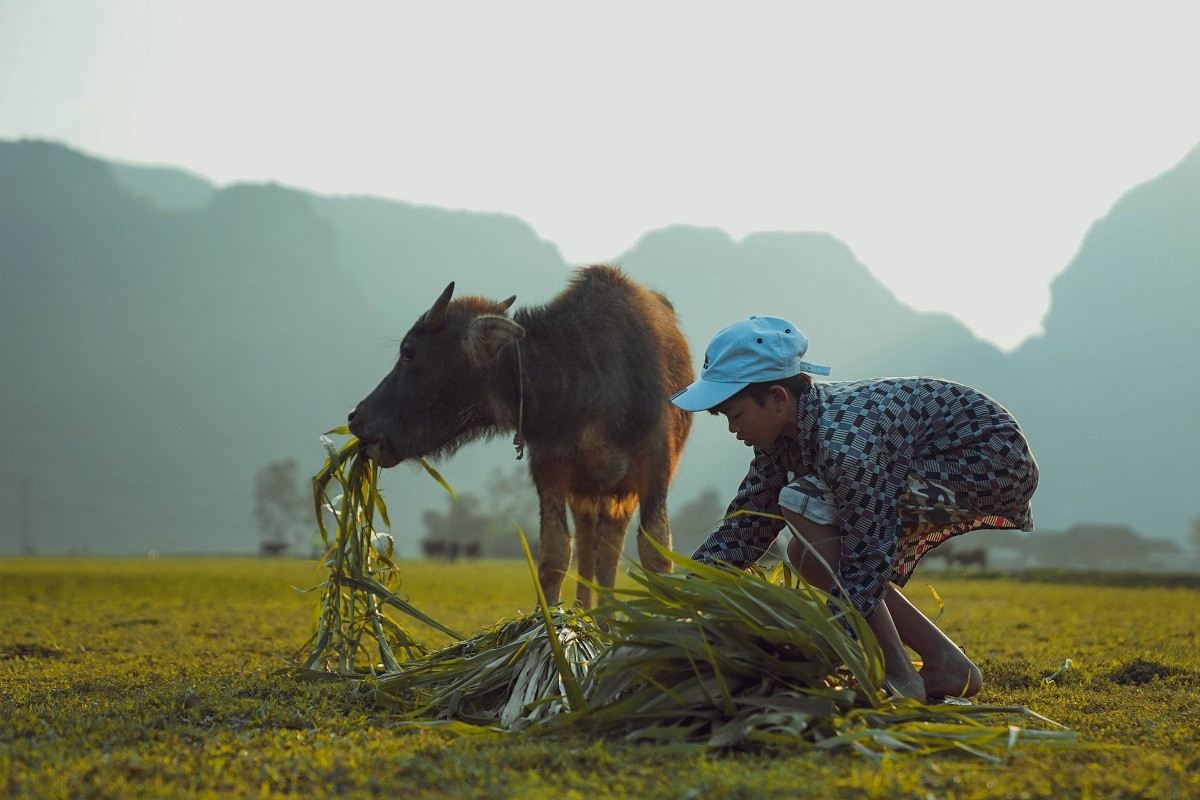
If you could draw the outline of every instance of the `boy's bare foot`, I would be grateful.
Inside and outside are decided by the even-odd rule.
[[[902,675],[888,674],[885,679],[884,688],[894,695],[910,698],[922,703],[927,701],[927,690],[921,677],[913,668]]]
[[[953,697],[972,697],[980,691],[982,684],[982,675],[978,667],[959,651],[959,656],[937,664],[927,661],[922,665],[919,674],[924,683],[925,692],[928,698]]]

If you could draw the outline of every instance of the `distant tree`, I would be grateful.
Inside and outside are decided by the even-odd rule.
[[[482,540],[483,535],[489,524],[489,517],[480,511],[481,502],[477,496],[470,493],[459,492],[456,499],[447,496],[448,511],[427,510],[421,515],[425,528],[425,535],[421,543],[423,551],[428,555],[444,555],[453,556],[466,550],[468,545],[478,545]]]
[[[536,554],[540,515],[539,500],[527,468],[517,463],[507,468],[495,467],[486,480],[489,498],[489,524],[484,536],[484,550],[487,555],[500,558],[524,558],[524,553],[516,527],[520,527],[529,541],[532,552]]]
[[[1191,520],[1190,539],[1190,543],[1194,552],[1200,555],[1200,515]]]
[[[447,497],[446,511],[428,510],[421,515],[426,530],[421,545],[426,555],[432,557],[472,554],[498,558],[525,558],[516,527],[520,526],[530,540],[531,549],[536,553],[539,512],[539,501],[526,467],[515,465],[509,468],[495,467],[486,481],[487,501],[472,493],[459,493],[457,500]]]
[[[302,543],[307,541],[302,532],[312,510],[311,497],[301,490],[298,476],[299,466],[295,459],[290,458],[269,463],[256,472],[254,492],[255,504],[253,514],[258,527],[261,552],[269,554],[280,554],[292,545],[292,535],[300,535]]]

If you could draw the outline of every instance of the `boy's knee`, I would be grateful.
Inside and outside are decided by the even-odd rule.
[[[788,559],[794,566],[799,567],[807,562],[815,561],[811,557],[811,551],[815,550],[835,571],[840,559],[840,530],[834,526],[818,524],[783,508],[782,515],[795,532],[787,546]]]
[[[821,526],[797,516],[796,534],[791,537],[786,549],[788,561],[804,578],[810,584],[824,590],[829,590],[834,576],[838,573],[840,562],[840,540],[837,530],[831,526]],[[789,512],[784,512],[785,519],[790,516]]]
[[[840,531],[836,526],[828,524],[822,524],[782,507],[780,514],[796,533],[812,544],[830,540],[840,539]]]

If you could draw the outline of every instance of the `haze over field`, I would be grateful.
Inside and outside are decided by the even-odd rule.
[[[0,3],[0,507],[0,549],[87,552],[251,550],[258,544],[250,512],[255,470],[288,456],[314,472],[323,454],[316,442],[388,369],[400,336],[445,285],[529,305],[549,300],[577,264],[610,259],[673,299],[697,359],[715,328],[755,312],[791,317],[810,335],[812,359],[835,366],[834,378],[936,373],[981,387],[1018,413],[1044,472],[1034,511],[1041,528],[1108,522],[1182,542],[1200,509],[1200,425],[1194,419],[1200,286],[1200,106],[1199,7],[1158,1],[1125,6],[1011,3],[998,18],[952,3],[881,4],[747,3],[721,10],[689,4],[607,4],[602,14],[554,3],[357,4],[350,10],[306,3]],[[706,414],[696,422],[672,497],[673,510],[712,486],[726,500],[745,468],[745,452]],[[425,476],[401,470],[387,478],[399,546],[413,553],[423,510],[443,500]],[[512,465],[512,449],[500,442],[469,448],[442,469],[458,490],[479,491],[492,468]]]

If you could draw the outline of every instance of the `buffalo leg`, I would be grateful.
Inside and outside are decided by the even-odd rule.
[[[571,499],[570,507],[575,526],[575,551],[578,575],[580,579],[576,589],[576,604],[584,609],[592,607],[592,589],[586,584],[594,581],[596,577],[597,549],[597,527],[599,511],[594,501],[583,501]]]
[[[673,563],[647,542],[647,537],[667,550],[671,550],[672,543],[665,499],[667,487],[663,486],[657,491],[652,491],[642,498],[637,544],[640,561],[643,567],[650,571],[664,573],[672,572]]]
[[[636,496],[611,501],[599,520],[596,553],[596,580],[602,591],[601,602],[608,600],[605,590],[610,590],[614,587],[619,563],[622,556],[625,537],[631,519],[636,508]]]
[[[538,578],[548,603],[554,604],[560,601],[562,584],[571,562],[571,540],[566,518],[566,501],[563,495],[555,491],[540,490],[540,532],[538,556]]]

